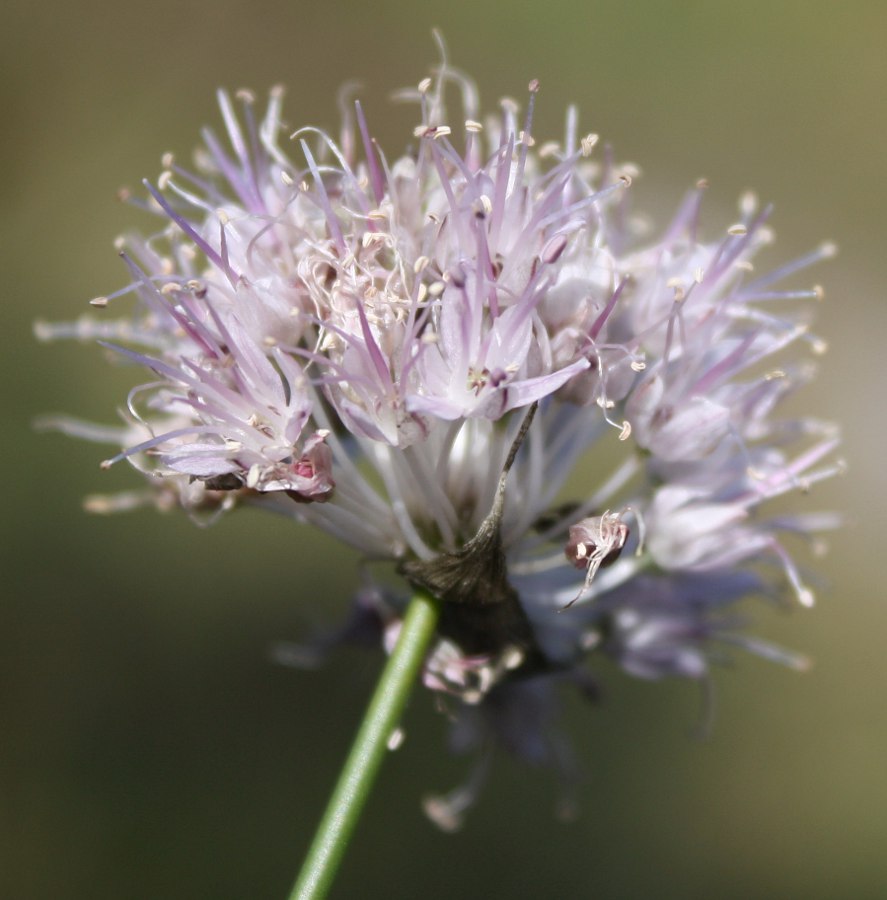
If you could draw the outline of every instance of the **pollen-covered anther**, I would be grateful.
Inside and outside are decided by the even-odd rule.
[[[466,119],[464,125],[465,129],[469,132],[476,133],[480,132],[484,129],[482,123],[476,121],[471,119]]]
[[[812,287],[814,296],[817,301],[821,301],[825,298],[825,293],[824,289],[822,285],[817,284]]]
[[[102,296],[91,299],[89,302],[90,305],[97,308],[103,308],[107,307],[109,301],[107,297]]]
[[[590,156],[594,148],[599,141],[599,135],[595,133],[590,133],[581,138],[580,144],[582,157],[586,157]]]
[[[759,202],[756,193],[752,191],[745,191],[740,197],[738,206],[741,214],[747,217],[752,216],[758,208]]]
[[[519,668],[523,663],[525,659],[525,654],[520,648],[512,646],[507,648],[502,652],[501,662],[504,668],[509,671],[513,671]]]
[[[492,202],[489,196],[483,194],[474,201],[472,205],[472,208],[476,215],[481,215],[485,216],[491,214],[493,207]]]
[[[746,235],[748,232],[747,226],[742,223],[737,223],[728,227],[727,232],[730,236],[739,236]]]
[[[417,88],[420,94],[425,95],[432,86],[432,78],[426,77],[421,80],[418,84]]]
[[[621,441],[625,441],[630,437],[632,430],[632,426],[628,420],[624,420],[622,424],[618,438]]]
[[[540,159],[546,159],[557,156],[561,153],[561,146],[559,142],[555,141],[549,141],[542,144],[539,148],[537,152]]]
[[[687,295],[682,280],[678,277],[673,277],[666,282],[666,286],[674,291],[674,300],[677,302],[683,301]]]

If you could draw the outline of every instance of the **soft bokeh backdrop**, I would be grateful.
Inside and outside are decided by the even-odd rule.
[[[463,833],[441,836],[418,811],[421,794],[454,785],[466,767],[442,751],[444,723],[421,694],[408,711],[406,745],[389,760],[336,888],[338,897],[875,897],[887,894],[887,733],[884,650],[887,613],[879,575],[884,543],[885,138],[887,6],[881,2],[648,2],[452,0],[448,3],[247,0],[30,2],[5,0],[0,31],[3,321],[3,585],[0,669],[2,816],[0,895],[11,898],[280,898],[285,896],[378,668],[379,655],[343,652],[324,672],[298,673],[269,663],[268,646],[336,619],[356,581],[353,555],[303,530],[247,512],[201,531],[180,516],[143,512],[116,518],[86,517],[79,504],[83,494],[132,484],[128,471],[99,472],[102,449],[32,432],[32,417],[49,409],[109,420],[130,379],[86,346],[36,344],[30,322],[79,315],[87,299],[125,283],[110,241],[134,219],[114,198],[116,188],[159,173],[162,152],[189,153],[201,124],[215,120],[214,88],[287,84],[289,121],[336,128],[336,86],[355,77],[382,144],[399,151],[413,114],[387,104],[390,90],[415,83],[435,60],[431,26],[443,28],[454,62],[474,75],[488,104],[541,80],[537,135],[558,136],[566,103],[579,103],[583,122],[644,168],[635,202],[660,218],[698,176],[711,179],[708,221],[713,231],[730,219],[736,196],[750,185],[776,204],[777,258],[791,258],[828,237],[840,242],[841,256],[813,276],[828,286],[817,329],[832,343],[817,384],[798,405],[845,423],[849,474],[803,503],[847,509],[853,524],[832,538],[830,556],[817,564],[828,583],[814,612],[754,610],[759,632],[814,656],[814,670],[803,677],[749,658],[717,675],[717,722],[709,740],[693,740],[699,697],[693,684],[642,684],[602,667],[608,696],[597,709],[570,704],[568,725],[587,768],[579,822],[556,823],[552,778],[503,760]]]

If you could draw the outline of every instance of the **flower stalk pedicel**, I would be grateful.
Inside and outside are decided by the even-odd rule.
[[[786,547],[785,536],[807,537],[838,522],[832,514],[770,514],[767,501],[839,472],[835,427],[811,417],[780,417],[780,401],[810,380],[822,342],[810,334],[808,308],[823,290],[795,287],[795,275],[835,252],[829,244],[772,272],[758,273],[752,260],[770,240],[769,209],[744,196],[739,220],[708,241],[699,217],[705,182],[697,183],[659,239],[649,240],[627,207],[634,167],[617,165],[608,149],[596,160],[597,135],[581,135],[572,109],[562,142],[538,141],[532,130],[538,83],[532,82],[524,115],[510,99],[484,119],[471,82],[444,64],[410,93],[420,115],[408,153],[389,159],[375,142],[360,104],[346,115],[339,142],[313,127],[289,135],[282,122],[282,91],[274,90],[260,120],[252,94],[219,95],[226,139],[207,129],[194,173],[168,156],[143,205],[161,219],[157,234],[119,239],[130,285],[94,302],[95,314],[71,324],[38,324],[39,337],[96,340],[152,374],[128,395],[123,425],[109,429],[58,416],[47,423],[79,437],[118,444],[106,466],[126,460],[143,476],[144,491],[89,500],[96,511],[179,504],[195,518],[210,519],[245,505],[264,507],[321,529],[377,562],[388,560],[413,588],[439,605],[440,619],[414,647],[426,686],[450,699],[458,747],[483,749],[470,787],[426,801],[426,810],[444,827],[455,828],[477,792],[492,737],[526,758],[554,762],[569,781],[576,766],[552,728],[558,684],[594,691],[587,661],[603,653],[636,677],[708,679],[711,661],[736,646],[798,668],[804,660],[745,634],[732,608],[749,594],[777,598],[785,587],[805,607],[813,596]],[[392,650],[402,627],[405,599],[368,582],[356,599],[356,622]],[[455,84],[463,109],[449,118],[442,98]],[[573,475],[591,460],[600,474],[590,484]]]

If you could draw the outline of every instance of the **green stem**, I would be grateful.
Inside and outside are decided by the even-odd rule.
[[[318,900],[326,896],[387,750],[387,743],[398,724],[410,693],[434,635],[439,615],[439,603],[426,594],[420,592],[410,601],[396,645],[385,666],[363,721],[307,855],[300,875],[288,900]]]

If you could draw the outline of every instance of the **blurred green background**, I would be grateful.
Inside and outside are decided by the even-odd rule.
[[[887,616],[877,562],[884,550],[885,141],[887,134],[886,4],[879,2],[632,3],[560,0],[535,3],[279,2],[256,0],[130,3],[5,0],[0,31],[2,197],[4,433],[3,584],[0,668],[2,815],[0,896],[11,898],[284,898],[379,667],[379,655],[343,652],[323,672],[301,673],[269,664],[268,646],[336,619],[356,581],[352,554],[309,532],[247,511],[201,531],[180,516],[142,512],[115,518],[87,517],[81,496],[135,483],[126,468],[100,473],[101,448],[32,432],[33,416],[55,410],[110,421],[132,375],[109,368],[93,347],[36,344],[30,322],[79,316],[88,298],[122,285],[127,277],[110,244],[136,214],[113,199],[117,187],[158,175],[164,150],[188,156],[202,124],[216,121],[213,89],[288,85],[287,120],[336,128],[336,89],[358,77],[374,131],[393,153],[403,145],[414,115],[387,103],[390,90],[418,82],[436,58],[430,27],[443,28],[454,63],[476,76],[488,108],[504,93],[522,97],[530,77],[541,80],[536,136],[558,137],[568,101],[579,103],[583,122],[644,168],[634,201],[663,222],[669,206],[701,175],[711,179],[707,220],[712,233],[733,218],[735,198],[748,186],[776,204],[777,258],[788,259],[829,237],[840,243],[840,257],[811,276],[828,287],[817,328],[832,344],[818,381],[797,406],[845,424],[849,475],[816,489],[808,505],[846,509],[854,523],[831,539],[831,554],[816,565],[829,582],[814,612],[754,610],[759,633],[811,654],[816,667],[803,677],[750,658],[717,674],[717,721],[710,740],[693,740],[699,693],[686,683],[642,684],[603,667],[607,697],[597,709],[569,704],[569,728],[587,771],[578,823],[555,822],[553,778],[503,759],[463,832],[444,837],[423,819],[419,798],[458,782],[466,766],[443,751],[444,721],[421,694],[408,712],[406,744],[389,760],[336,887],[337,897],[887,897],[887,733],[884,650]]]

